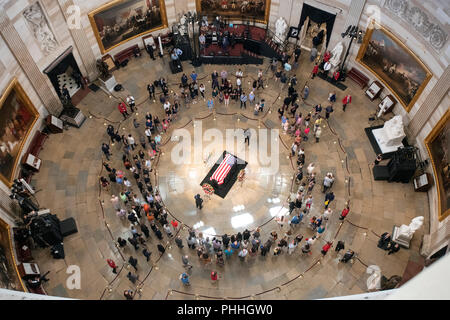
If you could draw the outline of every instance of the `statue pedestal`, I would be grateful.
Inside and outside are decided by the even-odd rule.
[[[396,242],[397,243],[401,246],[408,249],[410,246],[410,242],[413,236],[409,237],[400,233],[400,227],[398,227],[394,225],[392,235],[392,241]]]
[[[386,122],[382,128],[373,129],[372,133],[382,153],[396,152],[399,147],[403,147],[402,141],[406,136],[403,129],[403,124],[401,116],[396,116],[390,120]]]
[[[117,82],[114,76],[112,75],[106,80],[104,80],[100,78],[99,79],[102,85],[103,84],[109,92],[113,92],[114,90],[114,88],[117,84]]]

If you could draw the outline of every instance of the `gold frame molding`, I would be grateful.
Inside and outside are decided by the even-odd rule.
[[[431,152],[430,145],[433,142],[450,119],[450,110],[447,110],[443,117],[439,121],[425,139],[424,142],[431,160],[434,174],[436,183],[438,198],[438,219],[440,222],[450,215],[450,207],[444,212],[442,212],[443,209],[441,205],[441,198],[440,185],[438,181],[440,180],[440,175],[437,170],[436,165]]]
[[[269,22],[270,10],[271,4],[271,0],[266,0],[266,4],[264,20],[255,20],[255,22],[259,23],[268,24]],[[196,8],[197,14],[201,13],[202,12],[201,5],[201,0],[196,0]],[[238,18],[237,16],[236,18]]]
[[[372,19],[370,23],[369,27],[366,32],[363,42],[357,54],[356,61],[367,69],[373,74],[393,93],[399,102],[403,107],[409,113],[415,103],[422,93],[424,89],[433,75],[429,69],[414,52],[410,49],[401,41],[389,30],[379,24]],[[405,104],[401,98],[392,87],[373,70],[362,61],[362,59],[367,49],[368,44],[372,36],[375,27],[380,30],[415,59],[427,73],[427,75],[417,91],[414,97],[408,105]]]
[[[24,284],[20,276],[19,271],[17,267],[17,262],[14,254],[13,245],[12,247],[13,242],[11,236],[11,229],[10,225],[0,218],[0,228],[5,230],[8,234],[9,250],[9,258],[10,258],[15,270],[16,275],[19,280],[20,285],[23,292],[29,292],[25,288]]]
[[[146,34],[167,28],[168,26],[165,2],[164,0],[159,0],[161,18],[162,22],[162,26],[151,29],[134,36],[126,40],[122,41],[115,45],[105,49],[101,40],[97,26],[95,22],[94,16],[100,12],[105,10],[127,0],[115,0],[110,2],[109,2],[90,12],[88,14],[91,26],[100,49],[102,55],[123,44],[134,39]]]
[[[12,185],[12,183],[17,172],[17,165],[21,157],[23,147],[29,136],[29,135],[38,119],[39,119],[39,113],[20,84],[17,78],[13,78],[6,89],[2,95],[0,99],[0,114],[5,102],[13,90],[15,92],[19,99],[23,102],[25,106],[33,115],[34,119],[26,133],[23,138],[20,145],[18,155],[15,160],[12,172],[11,179],[9,180],[4,176],[0,172],[0,179],[9,189]]]

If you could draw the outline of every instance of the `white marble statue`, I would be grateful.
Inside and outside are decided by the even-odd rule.
[[[186,35],[188,31],[187,28],[187,20],[186,15],[184,15],[180,18],[180,22],[178,26],[178,30],[181,36],[182,36]]]
[[[274,38],[274,42],[281,43],[283,42],[286,36],[288,25],[286,21],[283,17],[279,17],[276,22],[275,25],[275,33],[276,37]]]
[[[420,216],[413,218],[409,226],[403,224],[399,229],[399,237],[405,237],[411,239],[414,233],[423,225],[424,218],[423,216]]]
[[[380,109],[377,115],[377,117],[381,117],[381,115],[391,106],[387,104],[389,104],[389,100],[388,99],[384,99],[380,106]]]
[[[366,274],[371,274],[367,280],[367,285],[368,291],[372,291],[379,290],[381,287],[381,276],[382,276],[380,267],[376,265],[370,265],[366,270]]]
[[[381,143],[388,146],[392,146],[401,145],[404,138],[406,136],[404,132],[403,125],[403,121],[401,116],[397,115],[390,120],[385,122],[382,132],[382,136],[380,138]]]
[[[36,2],[23,11],[23,15],[25,19],[30,27],[43,52],[47,55],[53,51],[57,48],[58,44],[53,33],[50,28],[47,20],[38,1]]]
[[[331,52],[331,57],[329,61],[333,67],[338,67],[341,61],[342,53],[344,49],[342,42],[339,42]]]

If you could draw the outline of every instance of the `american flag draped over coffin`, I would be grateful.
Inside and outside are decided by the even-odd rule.
[[[212,182],[212,180],[216,180],[218,184],[219,185],[223,184],[225,179],[231,170],[233,165],[236,163],[236,158],[232,155],[227,153],[223,160],[222,161],[219,166],[213,174],[210,179]]]

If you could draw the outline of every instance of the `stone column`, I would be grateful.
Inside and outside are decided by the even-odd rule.
[[[31,83],[43,104],[50,114],[57,116],[59,116],[63,109],[62,105],[54,89],[49,86],[46,77],[39,69],[30,54],[25,44],[7,16],[3,10],[0,14],[0,33],[9,48]]]
[[[350,25],[358,26],[359,21],[365,5],[366,1],[367,0],[352,0],[350,6],[349,5],[349,10],[346,21],[345,25],[345,29]],[[341,31],[344,32],[345,30]]]
[[[358,26],[363,11],[365,6],[366,0],[352,0],[349,6],[348,13],[344,27],[344,28],[341,32],[345,32],[350,25],[354,26]],[[357,39],[353,39],[352,46],[350,49],[349,55],[347,59],[346,64],[347,68],[350,69],[350,65],[354,62],[354,58],[356,54],[355,52],[356,44]],[[345,44],[345,50],[347,50],[351,40],[347,37],[343,41]],[[341,59],[345,58],[344,57],[345,53],[344,53]],[[328,49],[332,51],[332,48]]]
[[[91,82],[96,79],[98,74],[98,71],[96,67],[96,59],[93,52],[86,35],[80,24],[80,28],[71,28],[69,24],[72,12],[69,14],[68,8],[74,5],[73,0],[58,0],[58,3],[61,10],[65,19],[68,23],[68,27],[83,64],[88,73],[87,76]]]
[[[450,69],[447,65],[447,67],[422,104],[409,123],[407,128],[409,135],[410,139],[415,139],[418,134],[423,127],[449,91],[450,87]]]

